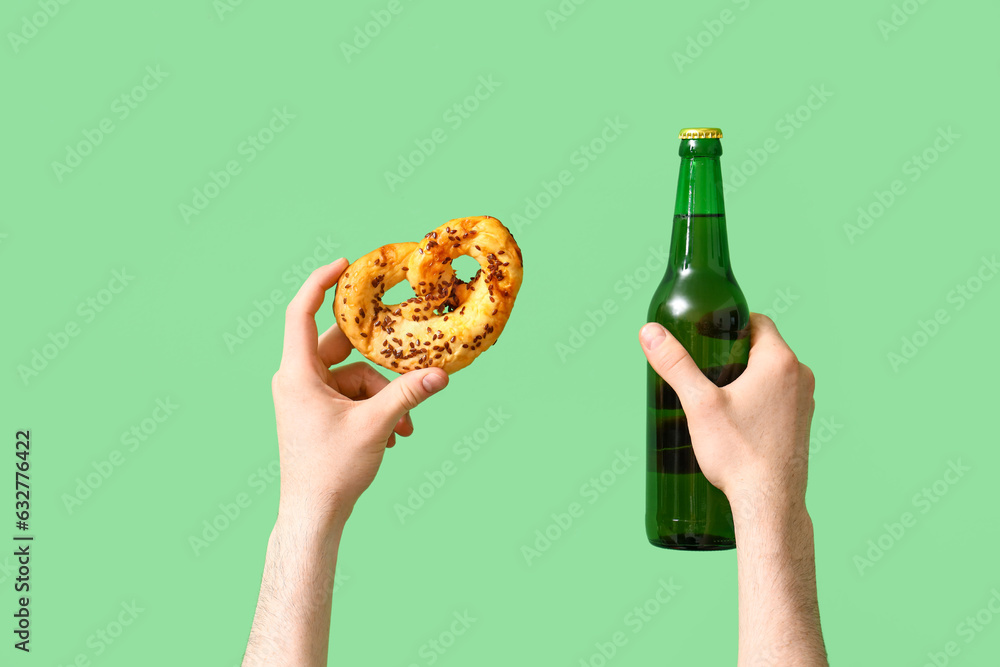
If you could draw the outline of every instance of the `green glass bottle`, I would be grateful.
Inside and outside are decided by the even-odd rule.
[[[681,342],[707,377],[721,387],[735,380],[746,367],[749,353],[749,308],[730,267],[720,163],[722,131],[716,128],[689,128],[680,132],[681,161],[667,270],[652,299],[646,320],[662,324]],[[648,364],[646,529],[649,542],[658,547],[688,550],[732,549],[736,546],[732,510],[724,494],[705,479],[693,452],[686,419],[676,394]]]

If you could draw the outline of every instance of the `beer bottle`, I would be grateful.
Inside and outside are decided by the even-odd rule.
[[[668,265],[649,307],[647,321],[661,323],[687,350],[704,374],[720,387],[734,381],[745,370],[749,352],[749,313],[747,303],[734,277],[728,249],[720,158],[722,132],[717,128],[688,128],[680,131],[680,167]],[[734,518],[726,496],[706,480],[695,457],[685,416],[675,393],[648,364],[646,528],[649,541],[658,547],[687,550],[715,550],[735,548]]]

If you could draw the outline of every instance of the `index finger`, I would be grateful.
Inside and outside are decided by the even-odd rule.
[[[328,330],[319,336],[318,349],[318,356],[324,366],[328,368],[337,364],[345,360],[354,348],[353,345],[340,328],[336,321]]]
[[[757,313],[750,313],[750,359],[752,360],[755,355],[759,357],[779,353],[793,353],[779,333],[774,322],[768,316]]]
[[[341,258],[332,263],[314,270],[306,280],[286,309],[286,315],[282,364],[286,364],[310,368],[314,366],[317,355],[318,333],[315,321],[315,315],[323,303],[326,291],[332,288],[348,265],[347,259]]]

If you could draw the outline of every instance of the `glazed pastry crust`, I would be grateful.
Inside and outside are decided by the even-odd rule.
[[[450,374],[468,366],[477,356],[495,343],[510,316],[523,276],[521,251],[508,230],[499,220],[487,215],[452,220],[426,235],[420,243],[401,243],[386,245],[358,259],[347,268],[338,282],[334,306],[337,323],[358,350],[370,360],[388,369],[401,373],[432,366],[442,368]],[[450,262],[460,255],[469,255],[481,265],[480,271],[467,283],[457,278]],[[383,304],[382,297],[386,291],[404,279],[413,287],[416,296],[400,304]]]

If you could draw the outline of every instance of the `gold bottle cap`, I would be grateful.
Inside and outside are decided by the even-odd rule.
[[[723,136],[722,130],[718,128],[685,128],[680,130],[679,135],[679,139],[694,139],[717,138],[721,139]]]

